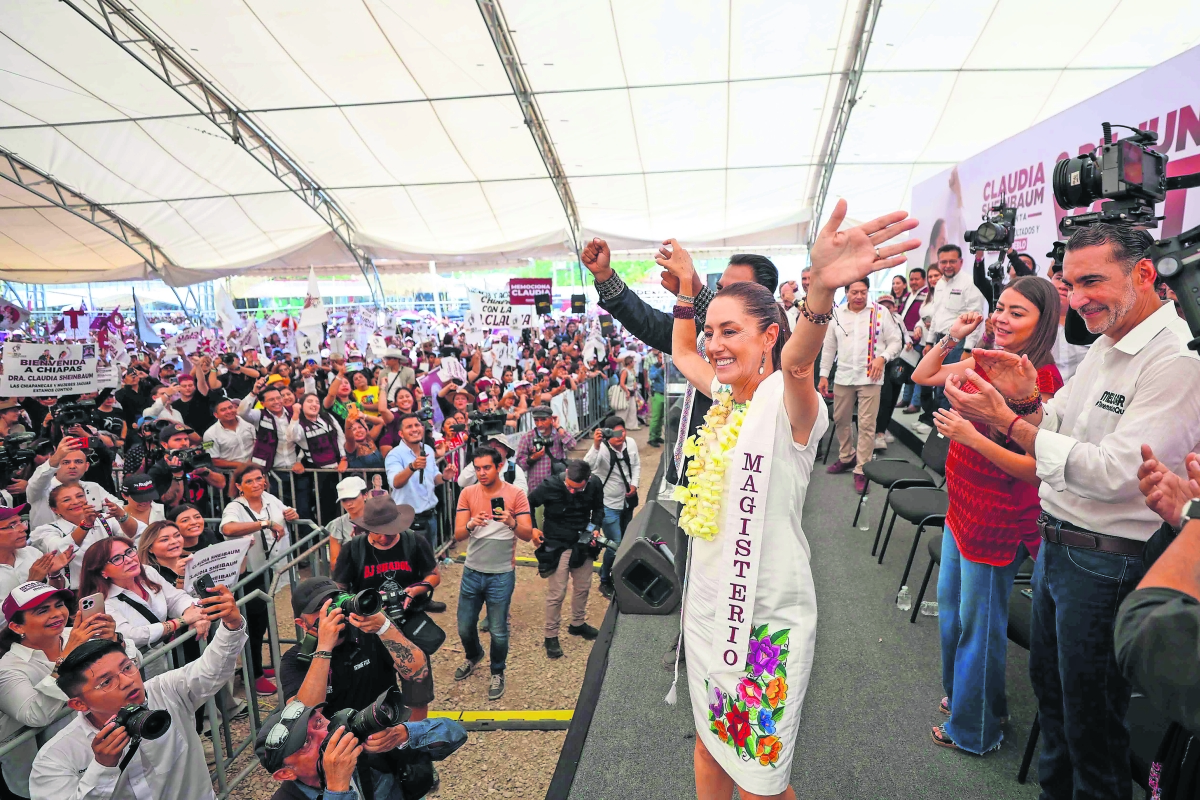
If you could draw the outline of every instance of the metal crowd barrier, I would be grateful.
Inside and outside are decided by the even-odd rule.
[[[258,694],[255,689],[250,647],[254,644],[249,641],[242,655],[242,675],[247,708],[248,735],[236,743],[232,741],[231,727],[236,705],[218,712],[216,698],[222,694],[231,699],[234,691],[232,677],[223,690],[206,701],[205,710],[214,756],[214,769],[209,777],[217,783],[219,800],[227,800],[233,790],[259,765],[255,758],[230,781],[225,773],[237,757],[252,747],[262,720]],[[278,667],[281,657],[281,644],[296,644],[299,639],[280,638],[273,597],[280,587],[280,581],[286,574],[292,588],[299,579],[298,566],[303,559],[316,556],[312,563],[313,575],[329,576],[328,549],[329,534],[323,527],[306,518],[291,524],[311,526],[312,530],[269,560],[264,566],[241,577],[232,589],[235,593],[271,570],[274,574],[268,594],[259,589],[253,589],[235,602],[244,610],[246,602],[257,599],[265,600],[268,617],[268,643],[273,663]],[[141,667],[174,655],[176,649],[197,636],[193,628],[169,642],[142,654]],[[46,729],[25,727],[0,744],[0,758]],[[77,713],[65,705],[50,725]],[[282,685],[276,678],[276,702],[280,708],[285,701]],[[194,724],[194,719],[172,720],[174,724]],[[199,645],[202,654],[207,643],[200,638]],[[206,519],[206,523],[219,523],[220,519]]]

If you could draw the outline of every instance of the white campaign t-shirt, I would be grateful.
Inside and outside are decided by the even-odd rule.
[[[244,498],[238,498],[230,502],[223,511],[220,527],[223,533],[226,524],[231,522],[240,523],[263,521],[285,524],[283,515],[286,508],[282,501],[267,491],[261,495],[262,511],[254,512]],[[252,533],[253,543],[247,554],[247,566],[250,571],[255,571],[265,565],[271,553],[288,546],[288,538],[286,533],[277,539],[275,531],[269,529]],[[225,536],[229,539],[239,538],[234,536]]]

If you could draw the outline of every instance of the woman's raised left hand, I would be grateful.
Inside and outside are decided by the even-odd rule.
[[[895,211],[858,226],[839,231],[846,217],[847,203],[842,199],[837,202],[827,223],[822,227],[810,252],[811,268],[811,286],[831,292],[856,280],[862,279],[874,272],[903,264],[907,259],[904,253],[920,246],[919,239],[909,239],[885,246],[885,243],[905,232],[917,228],[918,220],[909,217],[906,211]]]

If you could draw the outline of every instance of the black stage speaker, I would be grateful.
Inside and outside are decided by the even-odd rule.
[[[549,315],[552,311],[551,296],[548,294],[537,294],[533,296],[536,313],[541,316]]]
[[[682,580],[671,560],[652,541],[663,541],[672,555],[686,551],[679,547],[679,539],[685,535],[676,525],[673,517],[663,506],[654,501],[648,501],[634,517],[624,535],[616,555],[612,571],[617,603],[621,614],[664,615],[673,613],[679,606],[682,596]]]
[[[586,311],[586,296],[583,294],[572,294],[571,299],[571,314],[583,315]]]
[[[603,336],[606,338],[610,338],[613,333],[613,319],[611,315],[607,314],[599,314],[598,318]]]

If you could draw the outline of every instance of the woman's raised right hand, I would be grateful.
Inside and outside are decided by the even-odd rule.
[[[664,241],[659,253],[655,257],[655,261],[673,276],[678,279],[681,291],[685,291],[682,287],[691,287],[695,271],[690,254],[674,239],[669,239]]]
[[[972,333],[983,321],[983,315],[976,311],[969,311],[963,313],[951,324],[948,335],[955,339],[962,340]]]

